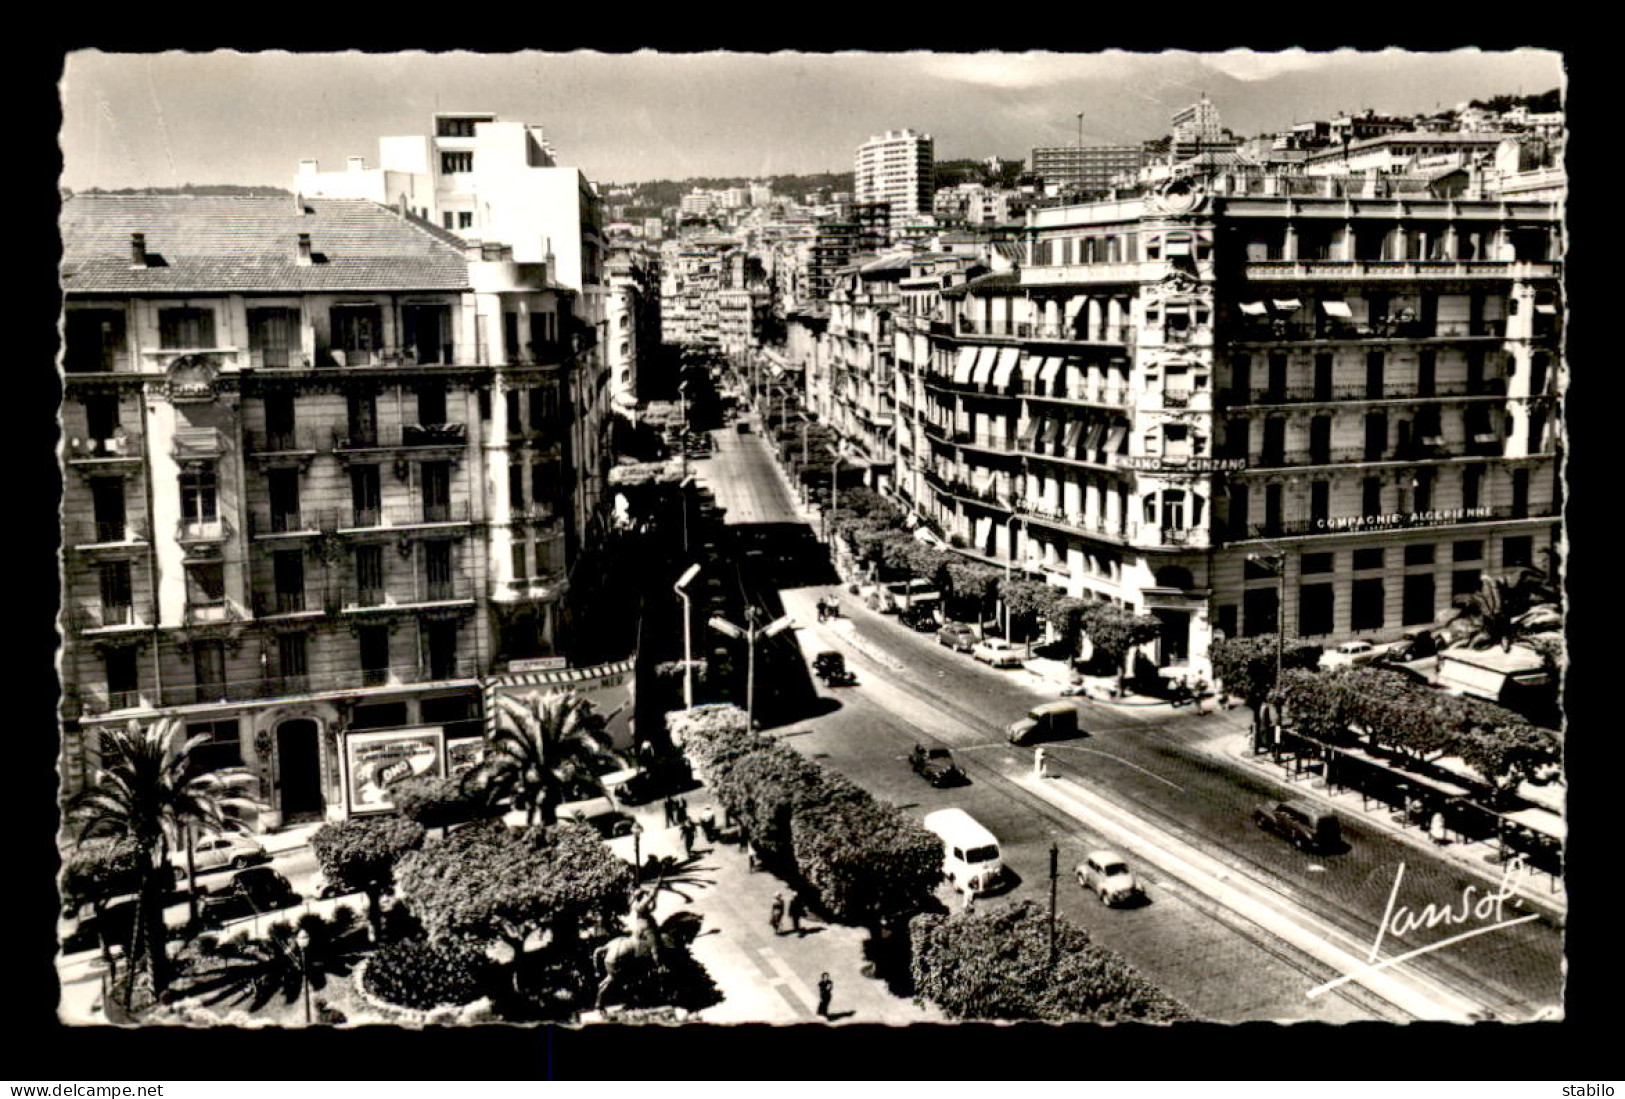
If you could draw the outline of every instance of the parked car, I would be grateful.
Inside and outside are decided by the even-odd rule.
[[[736,432],[741,435],[750,434],[752,430],[750,424],[744,420],[739,420],[736,425]]]
[[[1424,631],[1418,634],[1408,634],[1401,640],[1381,652],[1377,658],[1380,662],[1394,664],[1403,664],[1431,657],[1437,654],[1438,648],[1437,643],[1432,633]]]
[[[1325,812],[1306,802],[1292,801],[1271,803],[1259,806],[1252,813],[1254,821],[1259,827],[1283,837],[1300,849],[1307,851],[1325,851],[1337,848],[1341,843],[1340,821],[1333,813]]]
[[[557,819],[562,822],[571,820],[590,825],[605,839],[631,834],[634,822],[631,817],[620,811],[608,797],[597,797],[584,800],[560,804],[557,808]]]
[[[201,875],[228,868],[239,870],[270,861],[270,856],[262,845],[253,837],[237,834],[222,834],[199,837],[193,845],[193,867],[196,874]],[[185,881],[187,877],[187,864],[185,851],[171,854],[170,861],[176,882]]]
[[[1368,663],[1378,658],[1379,653],[1371,642],[1364,640],[1355,640],[1342,643],[1330,652],[1323,655],[1322,666],[1343,666]]]
[[[855,684],[856,678],[846,666],[843,653],[835,651],[824,651],[817,654],[813,663],[813,670],[825,684],[830,687]]]
[[[923,777],[935,788],[963,783],[966,777],[953,758],[950,750],[944,747],[926,748],[922,745],[916,744],[910,756],[910,765],[915,772]]]
[[[944,624],[937,632],[938,643],[957,651],[970,653],[979,639],[976,629],[968,624],[950,621]]]
[[[646,804],[664,796],[688,789],[694,782],[687,762],[680,758],[659,761],[645,767],[615,789],[616,798],[624,804],[633,805]]]
[[[866,589],[866,602],[872,609],[885,613],[899,613],[911,607],[940,602],[941,594],[930,581],[922,578],[915,578],[908,581],[889,582],[871,586]]]
[[[1077,881],[1082,888],[1096,894],[1103,904],[1112,905],[1126,903],[1143,895],[1142,887],[1122,856],[1110,851],[1095,851],[1076,866]]]
[[[271,912],[300,904],[303,899],[284,876],[270,867],[258,866],[236,872],[229,885],[203,896],[200,901],[199,916],[205,924],[219,925],[227,920]]]
[[[978,894],[986,892],[1005,878],[1005,870],[997,838],[963,809],[949,808],[928,814],[923,821],[924,827],[942,840],[944,846],[943,875],[955,890]]]
[[[1057,701],[1034,706],[1024,718],[1011,723],[1006,728],[1007,739],[1011,744],[1024,745],[1040,740],[1076,736],[1080,732],[1077,707],[1069,702]]]
[[[933,603],[917,603],[911,607],[904,609],[900,614],[899,619],[902,623],[912,629],[922,632],[929,632],[937,629],[937,620]]]
[[[1019,666],[1031,657],[1030,647],[1025,644],[1016,644],[1002,638],[990,638],[977,642],[971,649],[972,658],[995,667]]]

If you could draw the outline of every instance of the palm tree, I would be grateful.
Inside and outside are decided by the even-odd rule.
[[[479,776],[493,800],[508,802],[513,809],[525,809],[527,824],[535,824],[539,814],[543,825],[556,824],[556,808],[569,781],[595,784],[593,764],[614,756],[602,722],[591,702],[571,692],[529,693],[521,696],[497,695],[497,728],[488,736],[481,765],[471,774]]]
[[[105,732],[100,741],[101,767],[94,782],[71,801],[68,813],[78,822],[78,843],[102,836],[127,839],[138,849],[139,884],[130,953],[131,979],[144,963],[155,995],[165,988],[169,971],[162,905],[175,880],[168,857],[194,828],[213,833],[242,827],[227,814],[252,808],[254,803],[239,793],[256,779],[247,769],[235,768],[199,773],[192,755],[208,736],[187,737],[184,725],[177,718],[164,718],[144,728],[133,718],[125,729]]]
[[[1560,624],[1561,614],[1555,599],[1556,593],[1542,572],[1525,568],[1512,577],[1484,577],[1479,590],[1457,600],[1457,613],[1446,623],[1447,627],[1462,626],[1465,631],[1455,645],[1483,649],[1498,645],[1507,652],[1515,640]]]

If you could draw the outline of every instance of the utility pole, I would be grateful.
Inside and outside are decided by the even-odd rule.
[[[1050,885],[1049,908],[1049,947],[1048,964],[1052,970],[1057,960],[1056,927],[1058,864],[1058,845],[1052,841],[1049,851],[1049,879]]]

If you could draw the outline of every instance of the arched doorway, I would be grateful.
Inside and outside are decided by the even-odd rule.
[[[323,812],[318,730],[316,721],[301,718],[283,722],[277,727],[278,781],[281,813],[284,824],[305,819],[319,819]]]

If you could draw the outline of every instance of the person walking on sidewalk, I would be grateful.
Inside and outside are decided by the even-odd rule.
[[[685,857],[692,857],[696,828],[692,821],[684,819],[679,827],[681,837],[685,852]]]
[[[833,989],[833,983],[828,971],[822,973],[818,982],[818,1004],[817,1011],[818,1015],[825,1018],[829,1018]]]
[[[1446,827],[1444,817],[1441,811],[1435,811],[1430,818],[1429,831],[1431,839],[1436,846],[1443,846],[1447,843]]]
[[[707,842],[716,843],[716,824],[714,808],[708,804],[700,818],[700,826]]]
[[[665,827],[671,827],[674,823],[674,802],[672,797],[668,796],[663,800],[664,823]]]
[[[805,905],[801,893],[797,891],[792,894],[786,910],[791,923],[792,931],[801,937],[801,921],[805,911]]]
[[[781,934],[781,922],[785,914],[785,903],[782,892],[775,892],[770,913],[770,923],[776,936]]]

